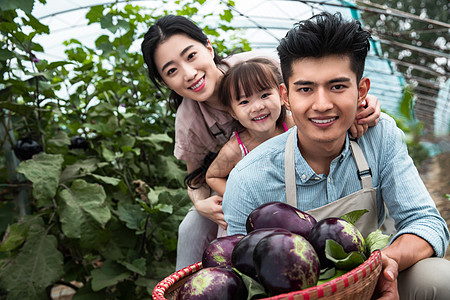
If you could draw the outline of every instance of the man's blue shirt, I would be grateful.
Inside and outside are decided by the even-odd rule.
[[[377,189],[378,217],[380,223],[385,218],[384,202],[395,223],[397,233],[392,240],[404,233],[414,234],[429,242],[438,257],[443,257],[449,243],[449,233],[446,223],[441,217],[414,164],[407,151],[403,132],[397,128],[394,120],[386,114],[382,114],[379,123],[368,130],[358,142],[372,171],[372,184]],[[273,201],[286,202],[284,157],[286,142],[290,130],[298,130],[294,127],[287,132],[273,138],[258,146],[239,162],[229,175],[223,200],[223,211],[228,225],[227,234],[246,233],[245,224],[247,217],[252,210],[265,203]],[[349,140],[347,135],[343,151],[331,163],[329,175],[316,174],[306,162],[296,146],[295,151],[295,165],[297,192],[297,205],[299,209],[305,211],[322,206],[362,189],[357,174],[357,168],[349,147]]]

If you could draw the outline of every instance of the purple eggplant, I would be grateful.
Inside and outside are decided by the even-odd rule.
[[[271,202],[261,205],[250,213],[246,221],[246,227],[247,233],[251,232],[252,230],[264,228],[283,228],[289,230],[290,232],[298,234],[306,238],[308,238],[310,232],[316,223],[314,217],[283,202],[279,202]]]
[[[256,246],[259,241],[270,234],[280,232],[290,233],[288,230],[280,228],[263,228],[261,229],[255,229],[249,233],[236,244],[232,252],[231,260],[232,266],[242,273],[253,278],[253,279],[257,280],[256,272],[253,261],[253,253]]]
[[[210,242],[210,243],[206,248],[203,253],[202,260],[202,264],[203,268],[212,267],[220,267],[231,266],[231,257],[234,246],[245,236],[242,234],[236,234],[234,235],[220,237]]]
[[[330,217],[322,220],[317,223],[312,230],[309,237],[309,240],[319,256],[322,268],[329,267],[333,267],[333,263],[326,258],[325,249],[327,239],[333,240],[342,246],[344,251],[348,253],[353,251],[357,251],[363,254],[366,253],[366,245],[363,236],[355,226],[346,220],[340,218]]]
[[[270,295],[276,295],[306,288],[316,285],[319,279],[320,265],[319,259],[313,247],[306,238],[300,235],[292,233],[272,233],[259,241],[255,248],[253,257],[258,279]]]
[[[230,268],[213,267],[209,268],[204,268],[190,276],[180,289],[176,300],[238,300],[247,299],[247,291],[245,285],[239,275],[238,275]]]
[[[43,147],[34,139],[29,137],[26,137],[18,139],[14,146],[14,152],[17,158],[21,161],[27,160],[31,159],[33,155],[37,154],[43,151]]]

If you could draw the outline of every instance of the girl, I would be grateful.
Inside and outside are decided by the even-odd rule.
[[[282,82],[282,78],[277,66],[271,60],[264,58],[254,58],[234,66],[224,75],[219,88],[219,98],[222,104],[229,109],[230,113],[244,128],[239,131],[234,131],[234,135],[222,148],[206,173],[206,182],[218,195],[223,195],[225,191],[226,179],[233,167],[250,151],[265,141],[279,134],[284,132],[294,124],[291,116],[286,114],[286,110],[279,93],[279,87]]]
[[[175,145],[174,154],[177,158],[186,162],[188,174],[192,172],[201,166],[206,155],[211,152],[217,153],[224,144],[229,140],[234,122],[226,107],[220,103],[218,95],[218,88],[224,72],[238,62],[259,56],[252,52],[233,55],[224,59],[218,56],[207,37],[199,27],[185,17],[168,15],[159,19],[149,29],[145,35],[141,47],[151,81],[159,88],[163,84],[172,90],[169,99],[171,106],[177,109],[175,125]],[[222,197],[216,194],[211,194],[210,187],[205,183],[195,190],[188,187],[188,194],[194,206],[188,213],[180,225],[178,234],[177,261],[176,266],[177,270],[201,260],[203,250],[217,235],[217,225],[225,229],[227,225],[224,219],[221,205]],[[368,99],[368,107],[357,116],[361,124],[355,133],[364,131],[368,124],[375,125],[380,115],[380,105],[375,97]]]

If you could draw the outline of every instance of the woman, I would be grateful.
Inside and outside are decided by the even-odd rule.
[[[232,66],[237,63],[260,55],[250,52],[233,55],[223,59],[218,56],[207,37],[200,28],[185,17],[168,15],[157,20],[155,24],[151,26],[145,36],[141,46],[145,62],[148,68],[150,80],[159,88],[163,84],[172,90],[168,102],[177,110],[175,126],[175,157],[186,162],[187,170],[190,173],[202,166],[204,158],[210,153],[217,153],[230,137],[233,129],[234,120],[226,108],[219,102],[218,91],[219,83],[224,73]],[[216,194],[211,194],[211,190],[204,182],[199,188],[193,189],[188,187],[188,194],[194,205],[180,225],[179,229],[176,270],[180,269],[201,260],[203,250],[210,241],[216,238],[218,226],[226,229],[227,225],[224,219],[221,205],[222,197]],[[367,107],[357,115],[352,131],[353,136],[360,136],[367,130],[368,126],[376,125],[380,115],[380,105],[375,97],[367,97]]]

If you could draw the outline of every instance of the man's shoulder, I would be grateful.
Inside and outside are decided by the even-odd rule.
[[[399,135],[400,131],[397,126],[395,121],[392,117],[385,113],[381,113],[379,121],[376,126],[370,127],[368,131],[365,133],[363,135],[359,140],[363,141],[376,139],[381,142],[385,141],[391,137]]]

